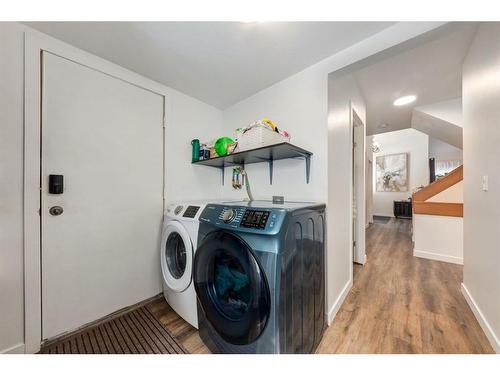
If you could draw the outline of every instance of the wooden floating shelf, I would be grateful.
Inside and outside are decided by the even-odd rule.
[[[224,170],[226,167],[237,166],[244,166],[245,164],[249,164],[267,162],[269,166],[269,170],[270,184],[272,184],[273,178],[273,161],[278,160],[294,158],[304,158],[306,170],[306,183],[309,183],[310,175],[310,159],[313,153],[291,144],[287,142],[284,142],[263,147],[234,153],[221,157],[219,157],[192,162],[192,164],[199,165],[203,165],[218,168],[221,170],[222,176],[222,184],[224,184]]]

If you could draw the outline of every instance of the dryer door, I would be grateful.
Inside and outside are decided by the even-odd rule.
[[[269,287],[266,277],[256,257],[247,244],[238,237],[230,233],[222,231],[216,231],[209,234],[198,248],[195,255],[193,277],[199,302],[206,317],[213,328],[226,342],[236,345],[243,345],[251,343],[261,335],[268,321],[271,307],[271,301]]]
[[[180,222],[176,221],[169,221],[163,232],[161,250],[161,266],[163,278],[165,283],[168,288],[175,292],[181,292],[187,289],[191,282],[192,276],[193,250],[193,246],[189,236],[186,230]]]

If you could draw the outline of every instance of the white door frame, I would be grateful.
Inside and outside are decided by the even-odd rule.
[[[368,153],[373,152],[366,148],[372,145],[364,145],[367,152],[367,156],[366,160],[367,162],[366,166],[365,185],[365,190],[366,194],[365,199],[366,205],[365,210],[366,220],[366,228],[373,223],[373,161],[368,157]]]
[[[352,102],[350,104],[350,128],[351,150],[353,150],[351,157],[351,174],[352,174],[350,194],[351,203],[350,222],[351,246],[352,262],[361,264],[365,264],[366,260],[365,239],[365,219],[366,205],[365,172],[366,154],[365,150],[366,128],[361,118],[355,108]],[[354,167],[356,158],[354,152],[361,163],[357,177],[357,186],[355,192],[354,181]],[[352,207],[354,199],[356,196],[357,208],[357,220],[355,228],[353,224],[354,217]],[[362,132],[355,132],[355,128],[361,128]],[[356,139],[356,148],[354,143],[356,134],[358,135]],[[354,240],[356,237],[356,246],[354,249]]]
[[[41,236],[39,211],[40,207],[40,177],[41,105],[41,52],[46,51],[127,82],[160,95],[164,96],[164,145],[165,143],[165,115],[169,108],[167,100],[170,89],[160,84],[139,75],[117,65],[27,27],[24,33],[25,40],[24,61],[24,201],[24,308],[25,314],[24,319],[25,353],[35,353],[39,351],[42,337],[41,302]],[[165,198],[165,169],[163,193]],[[164,166],[165,164],[165,150],[164,152]]]

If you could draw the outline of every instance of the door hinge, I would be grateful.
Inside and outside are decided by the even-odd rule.
[[[356,247],[356,241],[353,241],[353,247]]]
[[[166,119],[167,118],[163,117],[162,126],[164,128],[166,128]]]

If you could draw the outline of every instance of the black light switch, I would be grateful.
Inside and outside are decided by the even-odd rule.
[[[49,175],[49,194],[62,194],[64,189],[63,175]]]

